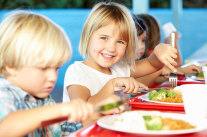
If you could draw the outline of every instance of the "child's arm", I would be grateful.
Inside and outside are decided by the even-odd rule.
[[[141,77],[137,78],[136,80],[137,80],[142,83],[149,87],[161,74],[162,73],[162,69],[160,69],[160,70],[151,74]]]
[[[178,68],[178,70],[184,73],[198,73],[202,72],[202,67],[194,65],[190,65],[185,67],[181,68],[183,67]]]
[[[177,64],[175,60],[173,59],[177,58],[177,50],[175,48],[168,44],[159,44],[159,45],[155,47],[154,51],[148,58],[141,60],[136,63],[135,71],[131,70],[130,76],[137,78],[143,76],[153,73],[157,71],[163,67],[165,65],[171,69],[172,71],[176,72],[176,68],[174,66],[178,65]]]
[[[67,86],[68,94],[71,100],[78,98],[80,98],[93,104],[97,104],[98,103],[102,100],[114,94],[115,89],[113,88],[116,87],[125,87],[125,89],[121,91],[128,94],[134,94],[138,93],[139,89],[140,88],[149,89],[143,84],[138,82],[133,78],[132,77],[128,78],[128,77],[123,78],[119,77],[121,78],[115,78],[108,81],[100,91],[96,94],[92,96],[90,94],[90,90],[87,88],[83,86],[79,85],[70,85],[68,88]]]
[[[29,133],[41,127],[41,122],[43,121],[52,119],[60,117],[69,116],[69,121],[72,122],[85,120],[87,118],[92,115],[93,111],[93,108],[91,104],[86,103],[78,98],[78,100],[71,101],[73,102],[63,104],[63,103],[56,104],[42,107],[32,109],[19,111],[8,114],[5,118],[0,121],[0,136],[24,136]]]

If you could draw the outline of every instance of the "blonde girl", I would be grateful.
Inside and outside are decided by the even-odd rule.
[[[177,50],[171,46],[167,44],[162,44],[157,47],[154,52],[150,57],[135,63],[135,54],[137,43],[137,34],[135,25],[133,19],[129,10],[124,6],[120,4],[111,2],[107,3],[102,2],[95,5],[87,19],[83,29],[79,47],[81,53],[85,59],[84,61],[78,61],[71,65],[67,70],[65,75],[64,86],[63,101],[67,102],[76,98],[81,98],[86,101],[96,104],[101,100],[113,94],[117,87],[124,87],[123,92],[130,94],[135,94],[139,92],[139,88],[143,88],[148,89],[145,85],[136,81],[135,78],[152,73],[162,68],[164,64],[168,66],[174,71],[175,71],[174,65],[177,63],[173,59],[177,57]]]

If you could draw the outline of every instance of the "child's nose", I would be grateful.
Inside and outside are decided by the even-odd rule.
[[[116,47],[116,43],[112,42],[111,42],[107,44],[107,50],[110,51],[115,51]]]
[[[48,71],[50,72],[47,73],[47,77],[49,81],[56,82],[57,78],[58,71],[56,69],[52,69]]]

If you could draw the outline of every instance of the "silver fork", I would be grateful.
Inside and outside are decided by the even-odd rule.
[[[177,86],[177,74],[171,72],[169,76],[169,87],[172,87],[173,88]]]

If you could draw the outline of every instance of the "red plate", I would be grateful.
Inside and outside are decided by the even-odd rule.
[[[136,96],[136,97],[131,98],[128,103],[132,106],[132,108],[138,109],[142,109],[157,110],[163,110],[178,111],[183,111],[184,113],[184,106],[182,105],[177,105],[176,103],[174,104],[156,103],[143,100],[138,97],[140,96]],[[192,81],[178,80],[177,84],[178,86],[186,84],[205,84],[205,82],[199,81]]]
[[[186,84],[205,84],[205,82],[203,81],[188,81],[182,80],[178,80],[177,85],[178,86]]]
[[[182,105],[177,105],[175,104],[177,103],[173,104],[157,103],[145,101],[139,98],[139,96],[138,96],[131,98],[128,103],[134,108],[144,109],[159,110],[171,110],[184,111],[184,106]]]

